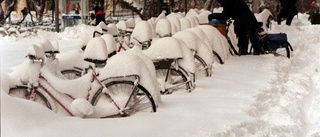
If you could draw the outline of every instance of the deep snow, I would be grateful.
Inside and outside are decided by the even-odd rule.
[[[209,136],[219,137],[244,136],[320,137],[320,131],[320,60],[320,26],[308,24],[306,15],[301,14],[295,18],[292,26],[278,25],[273,24],[271,32],[287,32],[289,41],[294,49],[291,59],[270,54],[257,56],[230,56],[223,65],[214,63],[212,77],[196,78],[196,88],[190,93],[183,92],[175,94],[161,96],[162,101],[156,113],[136,115],[124,118],[104,119],[84,119],[59,115],[34,102],[9,97],[4,86],[7,82],[6,75],[10,67],[16,66],[25,60],[27,49],[31,44],[39,42],[41,38],[46,37],[53,41],[58,39],[57,33],[40,32],[39,38],[26,38],[20,39],[8,37],[1,38],[1,102],[1,136],[6,137],[22,136],[24,137],[47,136],[51,137],[62,136],[148,136],[184,136],[188,137]],[[70,39],[74,35],[68,35],[64,32],[64,40],[59,40],[60,52],[64,53],[68,51],[78,49],[80,44],[80,40]]]

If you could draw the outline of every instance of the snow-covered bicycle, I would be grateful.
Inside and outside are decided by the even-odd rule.
[[[138,37],[135,30],[132,34],[131,42],[134,46],[134,51],[136,48],[136,52],[141,52],[146,55],[146,58],[151,58],[153,64],[155,68],[156,76],[160,85],[161,90],[161,94],[170,94],[180,89],[183,89],[189,92],[194,88],[194,83],[193,79],[194,79],[192,74],[187,72],[179,63],[183,59],[182,50],[179,42],[175,38],[169,37],[161,38],[157,39],[151,44],[152,35],[148,34],[146,31],[151,29],[145,28],[143,27],[148,27],[148,22],[140,21],[135,27],[145,31],[145,35],[139,35]],[[192,58],[191,61],[195,61]],[[188,66],[193,66],[189,64]],[[189,51],[189,49],[186,50]]]
[[[32,100],[38,102],[52,110],[72,116],[101,118],[125,116],[129,116],[136,112],[156,112],[156,103],[153,98],[153,97],[146,88],[139,84],[140,80],[141,80],[139,75],[132,75],[104,78],[100,78],[101,73],[97,72],[98,69],[105,65],[107,58],[93,58],[89,53],[84,55],[86,56],[85,60],[92,63],[92,66],[88,68],[88,73],[79,78],[72,80],[65,80],[58,77],[51,72],[47,66],[42,64],[45,58],[41,50],[38,46],[34,45],[29,52],[28,56],[30,65],[34,70],[33,77],[29,78],[28,85],[12,86],[8,93],[12,96]],[[93,51],[93,48],[97,48],[97,45],[88,43],[89,51]],[[103,45],[98,48],[103,49]],[[48,53],[53,56],[53,53]]]

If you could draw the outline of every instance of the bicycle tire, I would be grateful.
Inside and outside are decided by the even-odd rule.
[[[181,76],[180,80],[181,80],[183,81],[178,81],[178,82],[183,83],[185,83],[185,89],[189,92],[191,92],[191,84],[189,80],[188,82],[188,75],[182,71],[180,67],[179,67],[177,71],[175,68],[172,68],[170,69],[171,75],[177,75],[174,77],[177,77],[178,75],[178,78],[174,78],[179,80],[179,76],[180,78]],[[177,82],[175,79],[174,83],[175,82]],[[176,83],[178,84],[180,83]]]
[[[209,69],[205,61],[199,56],[198,55],[194,55],[195,59],[196,68],[196,72],[195,76],[198,77],[203,77],[201,76],[209,77]]]
[[[26,86],[17,86],[9,89],[9,93],[8,94],[13,97],[24,99],[28,99],[28,87]]]
[[[229,50],[232,55],[239,55],[238,51],[236,50],[232,43],[230,39],[227,39],[228,42],[231,49]]]
[[[182,68],[179,67],[177,71],[175,68],[171,68],[170,67],[169,72],[167,77],[167,69],[160,69],[156,70],[157,75],[158,79],[161,78],[165,79],[163,81],[165,84],[166,82],[165,90],[164,88],[161,92],[161,94],[170,94],[180,89],[184,89],[189,92],[191,92],[191,82],[190,80],[189,82],[187,77],[190,77],[184,72],[183,72]],[[186,84],[183,84],[184,83]]]
[[[113,97],[114,100],[120,108],[124,114],[120,115],[122,116],[129,116],[136,112],[156,112],[156,105],[153,98],[149,92],[142,86],[138,84],[139,85],[135,86],[133,81],[128,81],[124,80],[122,81],[113,81],[105,84],[105,85],[108,90],[108,94]],[[103,106],[104,101],[106,101],[110,104],[110,99],[105,95],[103,94],[102,89],[102,88],[96,92],[92,98],[91,103],[94,106]],[[123,100],[123,95],[126,95],[127,99],[125,103],[121,100]],[[117,98],[117,94],[121,99]],[[136,89],[135,92],[131,90]],[[108,116],[103,116],[106,117],[110,117]]]
[[[290,52],[289,45],[285,46],[285,47],[287,55],[287,56],[290,60]]]
[[[26,86],[16,86],[18,87],[10,88],[9,90],[9,94],[10,96],[24,99],[30,100],[30,97],[31,95],[32,94],[28,93],[28,87]],[[52,110],[52,107],[47,98],[41,93],[37,90],[36,89],[35,94],[36,94],[34,100],[32,101],[39,103],[48,108],[51,110]]]
[[[64,70],[60,72],[66,77],[66,78],[72,80],[70,79],[75,79],[81,77],[82,72],[81,72],[77,70],[72,69],[68,70]]]
[[[212,53],[213,51],[213,56],[215,60],[219,62],[220,64],[224,64],[224,63],[221,57],[217,52],[213,50]]]

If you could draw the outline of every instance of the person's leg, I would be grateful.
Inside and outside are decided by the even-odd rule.
[[[238,36],[238,43],[239,51],[239,55],[247,55],[248,53],[248,44],[249,44],[248,40],[248,36],[246,35],[242,35]]]
[[[295,15],[290,15],[286,18],[287,20],[286,21],[286,25],[290,26]]]
[[[279,26],[281,23],[282,18],[284,17],[284,14],[281,10],[280,12],[277,16],[277,22]]]
[[[254,55],[257,55],[262,54],[262,50],[260,41],[258,36],[259,34],[254,30],[253,29],[250,33],[250,37],[249,35],[250,41],[251,43],[254,51],[253,52]]]

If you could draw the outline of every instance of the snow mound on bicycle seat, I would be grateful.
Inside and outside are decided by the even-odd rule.
[[[45,55],[43,49],[40,47],[34,44],[28,49],[28,55],[30,55],[34,56],[39,59],[45,59]]]
[[[135,28],[136,24],[135,23],[135,19],[134,18],[130,18],[125,21],[126,23],[127,29],[130,28],[130,29]]]
[[[108,52],[105,40],[103,38],[99,37],[94,37],[96,38],[93,38],[89,41],[85,51],[84,54],[85,59],[90,59],[104,61],[102,60],[107,60],[108,58]]]
[[[176,32],[177,32],[181,30],[181,26],[179,18],[172,14],[169,14],[167,17],[167,18],[170,22],[172,25],[173,26],[175,26],[176,30],[177,31],[171,33],[174,34]]]
[[[160,100],[160,91],[158,83],[155,74],[150,74],[152,73],[143,59],[135,53],[131,53],[134,51],[124,51],[126,52],[121,52],[108,59],[106,66],[98,70],[95,71],[99,73],[99,80],[103,82],[105,80],[112,78],[123,77],[135,75],[138,75],[140,78],[139,84],[146,88],[149,92],[150,92],[157,105]]]
[[[197,35],[199,38],[202,38],[203,42],[207,45],[210,50],[212,50],[212,47],[210,41],[209,43],[209,38],[207,36],[200,28],[195,27],[193,28],[189,28],[185,30],[190,31]]]
[[[204,24],[209,22],[208,18],[208,14],[209,15],[212,13],[209,11],[201,11],[201,13],[195,16],[198,18],[199,22],[199,24]]]
[[[182,18],[180,19],[181,31],[183,30],[191,27],[191,23],[189,19],[185,18]]]
[[[197,10],[193,9],[191,9],[187,12],[186,16],[195,16],[199,14]]]
[[[84,60],[84,51],[83,51],[80,49],[76,50],[73,50],[60,54],[57,55],[57,57],[59,61],[59,69],[62,70],[68,70],[76,68],[87,68],[89,67],[89,63],[85,61]]]
[[[109,55],[116,52],[117,48],[116,45],[116,41],[114,37],[110,34],[105,34],[100,37],[103,38],[105,41],[107,47],[108,55]]]
[[[218,53],[219,56],[222,56],[222,60],[224,63],[225,59],[225,55],[223,54],[225,54],[223,46],[215,46],[211,45],[214,43],[209,42],[209,38],[203,30],[198,27],[194,27],[196,28],[191,28],[187,29],[185,29],[194,33],[200,38],[202,38],[203,41],[207,46],[210,50],[211,51],[216,51],[214,52]],[[216,29],[212,27],[211,29]],[[218,59],[215,61],[219,61]]]
[[[199,22],[196,16],[186,16],[185,18],[189,20],[190,22],[190,27],[189,28],[195,27],[195,26],[199,25]]]
[[[101,30],[105,29],[103,30],[108,30],[108,27],[105,22],[101,22],[96,26],[99,27],[101,28]]]
[[[213,26],[207,25],[200,25],[196,27],[200,28],[206,34],[209,39],[209,43],[211,43],[212,49],[220,55],[223,61],[225,61],[228,57],[230,53],[229,52],[229,45],[226,38],[215,28]]]
[[[54,46],[52,44],[48,39],[45,39],[39,44],[40,46],[44,51],[45,52],[54,52],[58,50],[55,50]]]
[[[156,30],[155,28],[156,33],[159,37],[170,36],[171,34],[171,30],[172,32],[171,28],[171,24],[169,20],[165,19],[161,19],[157,22],[156,26]]]
[[[118,30],[115,24],[114,23],[110,23],[109,25],[108,23],[108,33],[114,36],[117,36],[118,34]]]
[[[152,28],[150,24],[148,23],[150,22],[145,21],[141,21],[137,23],[131,35],[131,42],[134,42],[138,41],[140,42],[149,41],[151,40],[153,35],[152,34]],[[133,43],[135,44],[137,43]]]
[[[120,21],[116,24],[116,28],[117,27],[119,31],[125,31],[127,27],[126,22],[122,20]]]
[[[164,37],[166,38],[161,38],[156,41],[157,42],[152,43],[152,45],[146,50],[143,52],[146,54],[152,59],[154,60],[165,59],[172,59],[181,58],[183,57],[182,50],[180,46],[180,44],[178,40],[172,37]]]
[[[184,41],[189,48],[196,51],[198,50],[197,47],[198,41],[199,41],[196,35],[193,33],[189,31],[181,31],[176,33],[171,37],[173,37],[177,39]]]

